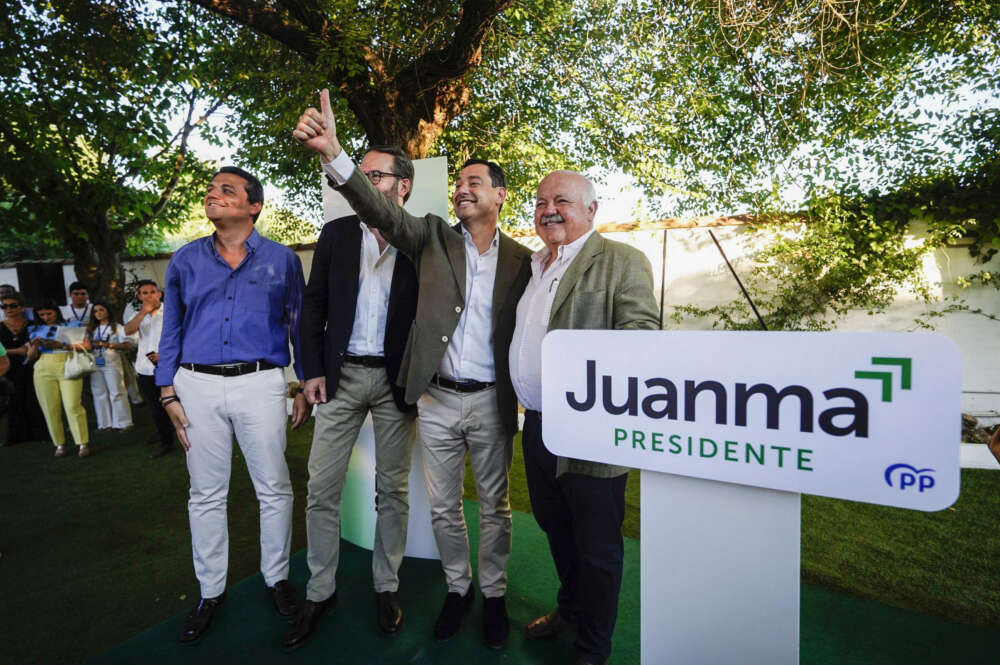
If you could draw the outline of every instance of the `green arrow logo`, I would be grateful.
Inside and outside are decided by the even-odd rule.
[[[904,390],[910,390],[912,385],[912,358],[884,357],[872,357],[872,365],[893,366],[900,366],[900,388]],[[879,372],[875,371],[855,371],[855,378],[880,380],[882,384],[882,402],[892,402],[892,383],[893,373],[888,371]]]

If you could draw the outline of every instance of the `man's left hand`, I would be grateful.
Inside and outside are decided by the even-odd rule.
[[[307,401],[304,394],[300,392],[294,397],[292,409],[292,420],[291,429],[296,429],[306,422],[310,414],[310,406]]]

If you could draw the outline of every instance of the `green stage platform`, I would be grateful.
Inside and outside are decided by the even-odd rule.
[[[259,574],[231,586],[226,603],[216,616],[213,626],[199,644],[183,647],[176,640],[183,616],[174,616],[86,663],[93,665],[170,663],[199,664],[326,664],[363,665],[552,664],[569,663],[572,656],[572,635],[547,643],[526,642],[522,629],[529,620],[551,609],[556,589],[554,570],[544,537],[530,514],[514,513],[514,551],[509,568],[508,608],[512,623],[511,639],[504,651],[491,651],[481,644],[481,598],[477,602],[456,638],[442,645],[429,637],[445,591],[439,562],[407,558],[402,566],[400,596],[405,614],[404,633],[393,640],[380,636],[375,628],[369,552],[344,542],[338,576],[339,604],[308,643],[290,655],[282,652],[279,644],[288,625],[275,614]],[[1000,633],[896,609],[805,585],[802,591],[801,659],[802,665],[993,665],[1000,662]],[[626,540],[626,564],[619,616],[611,662],[618,665],[639,664],[639,541]],[[302,591],[308,575],[304,551],[292,557],[291,580]],[[476,503],[465,503],[474,548],[477,540]],[[718,608],[719,638],[725,639],[728,619],[724,608]],[[669,618],[664,618],[662,630],[670,630]]]

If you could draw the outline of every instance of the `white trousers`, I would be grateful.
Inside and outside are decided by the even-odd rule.
[[[191,447],[186,456],[190,479],[189,516],[195,572],[204,598],[216,597],[225,591],[228,561],[227,501],[232,458],[232,440],[234,433],[246,461],[259,504],[260,524],[261,571],[268,587],[288,577],[293,496],[287,464],[284,455],[286,444],[286,387],[283,370],[279,368],[233,377],[225,377],[195,372],[181,368],[176,373],[173,386],[190,422],[186,431]]]
[[[132,426],[132,416],[123,375],[122,359],[112,351],[104,351],[105,364],[90,375],[90,384],[98,429],[113,427],[117,430]]]

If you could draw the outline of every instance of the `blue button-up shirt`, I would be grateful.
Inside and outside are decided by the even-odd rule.
[[[288,346],[289,340],[298,352],[301,299],[304,283],[301,261],[290,248],[264,238],[254,229],[245,244],[248,254],[236,269],[231,268],[216,250],[213,235],[198,239],[180,248],[171,259],[165,276],[163,325],[155,378],[158,386],[171,385],[180,363],[221,364],[262,360],[278,366],[288,366],[290,359]],[[295,373],[302,380],[302,372],[296,356]]]

